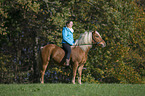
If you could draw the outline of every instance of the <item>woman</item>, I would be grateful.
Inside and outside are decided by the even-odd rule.
[[[75,41],[74,43],[73,34],[74,30],[72,29],[73,23],[72,21],[68,21],[67,20],[66,25],[67,26],[63,27],[62,34],[62,38],[63,38],[62,42],[62,46],[65,51],[65,53],[66,61],[65,66],[69,66],[70,57],[71,51],[71,45],[74,45]]]

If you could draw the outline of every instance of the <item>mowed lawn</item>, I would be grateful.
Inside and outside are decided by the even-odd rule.
[[[0,84],[0,96],[145,96],[145,84],[81,84],[83,85],[75,84],[76,85],[70,84],[50,84],[46,83],[48,84]]]

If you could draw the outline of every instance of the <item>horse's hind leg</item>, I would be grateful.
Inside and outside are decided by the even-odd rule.
[[[40,80],[43,85],[44,82],[44,78],[45,72],[47,68],[48,64],[48,62],[47,62],[43,64],[42,67],[41,72],[41,76]]]

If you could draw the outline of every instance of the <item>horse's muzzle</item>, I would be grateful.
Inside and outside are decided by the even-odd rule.
[[[101,44],[103,48],[106,47],[106,43],[104,42],[102,43]]]

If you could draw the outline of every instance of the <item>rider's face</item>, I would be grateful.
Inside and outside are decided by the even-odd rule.
[[[68,29],[69,28],[72,28],[73,24],[72,20],[69,24],[67,24]]]

